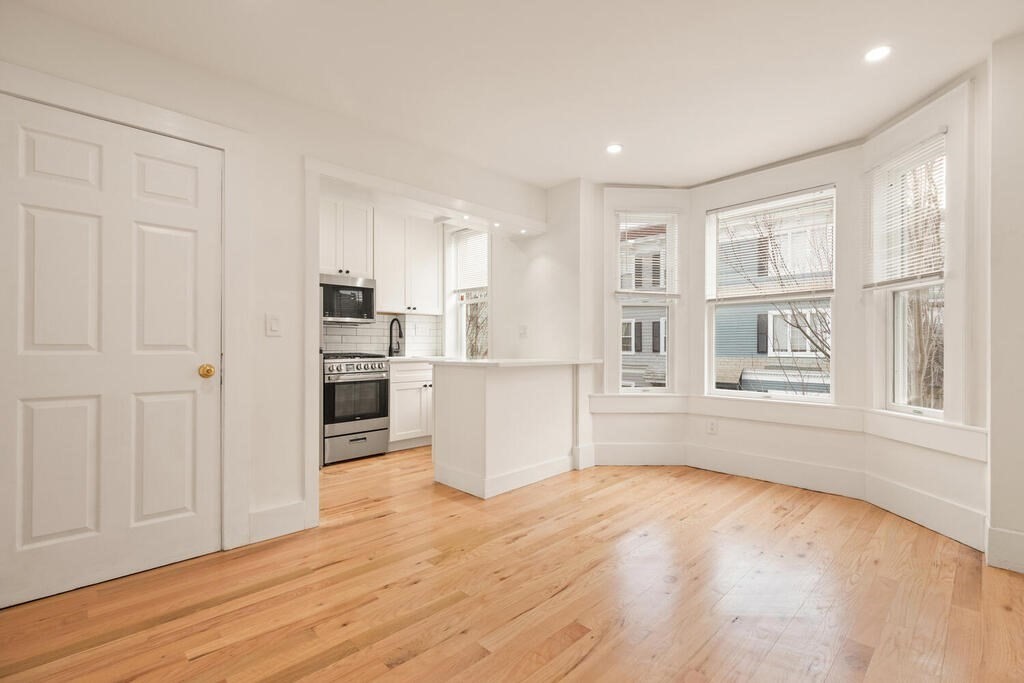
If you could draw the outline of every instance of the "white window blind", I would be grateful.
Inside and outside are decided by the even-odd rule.
[[[830,291],[834,286],[834,255],[835,189],[830,187],[712,212],[708,215],[709,240],[714,246],[709,258],[707,298],[713,300]]]
[[[946,165],[945,134],[939,134],[872,170],[868,173],[870,229],[866,248],[865,284],[870,287],[933,277],[942,277],[945,266],[946,196]]]
[[[466,229],[458,232],[453,235],[455,258],[455,291],[488,287],[488,247],[489,237],[487,233]]]
[[[618,231],[619,275],[618,290],[623,291],[650,292],[675,295],[677,281],[676,252],[678,221],[676,214],[669,213],[621,211],[617,213]]]

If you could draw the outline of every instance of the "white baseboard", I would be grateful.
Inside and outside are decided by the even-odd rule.
[[[575,469],[580,470],[592,467],[596,464],[595,457],[595,448],[594,444],[589,444],[573,448],[573,460]]]
[[[593,445],[596,465],[688,465],[684,444],[680,443],[598,443]]]
[[[434,481],[481,498],[485,498],[485,482],[483,476],[453,467],[442,465],[434,461]]]
[[[420,447],[431,445],[433,437],[429,436],[415,438],[389,442],[387,449],[388,453],[396,451]]]
[[[572,455],[563,455],[518,470],[487,478],[484,483],[484,498],[489,498],[514,489],[534,483],[555,475],[571,471],[573,467]]]
[[[986,562],[991,566],[1011,570],[1017,572],[1024,573],[1024,532],[1000,528],[988,527],[987,532],[987,543]]]
[[[865,476],[865,495],[863,499],[879,507],[981,551],[985,548],[985,534],[987,518],[985,512],[972,509],[935,495],[867,472]]]
[[[688,464],[698,468],[738,475],[828,493],[863,499],[864,495],[864,477],[861,471],[827,465],[720,449],[689,444],[687,448]]]
[[[250,542],[254,543],[271,538],[300,531],[305,528],[306,514],[306,501],[299,500],[275,506],[251,511],[249,515],[250,523]]]

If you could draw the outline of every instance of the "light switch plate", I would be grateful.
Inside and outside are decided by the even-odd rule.
[[[282,324],[280,314],[267,312],[265,316],[265,335],[268,337],[278,337],[282,336]]]
[[[528,337],[528,327],[525,325],[520,325],[518,330],[520,338],[524,339]]]

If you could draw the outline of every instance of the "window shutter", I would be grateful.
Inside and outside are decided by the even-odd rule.
[[[944,270],[946,215],[946,165],[945,136],[944,132],[922,143],[869,172],[866,185],[869,189],[868,201],[871,226],[865,251],[865,286],[870,287],[933,277],[942,277]]]
[[[768,314],[764,314],[758,314],[756,319],[757,333],[757,354],[768,354]]]
[[[638,353],[643,351],[643,321],[637,321],[634,324],[634,351]]]
[[[661,336],[660,321],[652,321],[651,325],[652,327],[652,353],[661,353]]]

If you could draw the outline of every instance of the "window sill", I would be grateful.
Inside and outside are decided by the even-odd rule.
[[[987,462],[988,432],[985,428],[942,421],[933,417],[880,409],[864,409],[864,432],[868,435],[909,444],[982,462]]]

